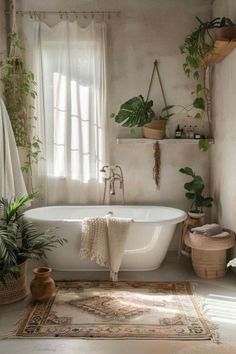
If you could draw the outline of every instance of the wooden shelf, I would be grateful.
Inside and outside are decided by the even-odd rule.
[[[199,140],[197,139],[164,139],[160,140],[143,138],[117,138],[117,144],[155,144],[158,140],[159,144],[198,144]],[[212,144],[214,143],[213,139],[209,139],[209,143]]]
[[[215,48],[212,53],[208,55],[205,59],[206,62],[209,63],[220,63],[235,47],[236,49],[236,39],[234,40],[216,40],[215,43]]]

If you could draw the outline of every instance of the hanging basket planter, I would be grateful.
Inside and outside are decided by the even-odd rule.
[[[145,138],[161,140],[161,139],[165,138],[166,124],[166,120],[160,119],[155,119],[150,123],[146,124],[143,128],[143,135]]]

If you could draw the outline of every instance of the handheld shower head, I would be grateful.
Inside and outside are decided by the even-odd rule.
[[[106,165],[104,166],[100,169],[100,172],[105,173],[107,168],[110,167]]]

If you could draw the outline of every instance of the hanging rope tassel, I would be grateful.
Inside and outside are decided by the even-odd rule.
[[[161,154],[160,147],[158,142],[157,141],[154,145],[154,161],[153,174],[153,178],[154,178],[157,189],[161,190],[160,189],[160,174],[161,158]]]

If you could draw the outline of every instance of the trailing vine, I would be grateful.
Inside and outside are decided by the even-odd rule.
[[[235,27],[235,25],[229,18],[223,17],[222,18],[218,17],[210,21],[203,22],[197,16],[196,18],[198,22],[198,27],[190,34],[186,37],[184,43],[180,48],[181,54],[185,56],[185,61],[183,64],[183,69],[188,78],[194,79],[195,83],[194,91],[192,92],[193,98],[192,103],[185,107],[178,105],[171,105],[164,108],[163,111],[172,111],[176,107],[180,108],[180,111],[175,113],[180,113],[185,112],[188,117],[192,117],[197,119],[201,119],[205,116],[207,117],[209,124],[211,120],[211,94],[208,82],[209,66],[208,58],[214,50],[215,46],[215,30],[225,27]],[[199,140],[199,148],[204,151],[208,150],[209,144],[208,139],[204,138]],[[167,114],[171,115],[174,113],[169,113]]]
[[[38,137],[32,134],[34,127],[34,121],[38,119],[34,114],[35,108],[31,100],[35,100],[37,93],[35,89],[37,85],[35,81],[33,72],[27,70],[22,54],[23,48],[22,42],[19,38],[16,32],[12,32],[10,36],[11,46],[10,52],[0,64],[1,68],[1,80],[4,84],[3,95],[4,93],[6,107],[10,118],[17,146],[25,148],[26,154],[26,159],[22,167],[22,171],[29,175],[32,190],[32,165],[38,163],[41,158],[41,145],[42,143]]]

